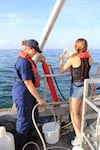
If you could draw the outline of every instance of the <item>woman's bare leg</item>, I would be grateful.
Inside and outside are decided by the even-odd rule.
[[[70,112],[71,118],[75,132],[78,139],[80,138],[81,122],[81,118],[79,113],[82,102],[82,100],[77,100],[73,98],[70,98],[69,103]]]

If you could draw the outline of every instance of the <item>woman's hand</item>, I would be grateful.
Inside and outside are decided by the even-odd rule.
[[[38,101],[39,105],[46,105],[46,101],[40,98],[36,101]]]
[[[60,56],[59,54],[59,59],[61,62],[64,58],[64,55],[62,54]]]

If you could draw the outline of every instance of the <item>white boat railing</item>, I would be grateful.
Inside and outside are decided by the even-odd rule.
[[[70,74],[69,72],[61,74],[60,73],[56,74],[41,74],[40,77],[42,80],[43,78],[44,86],[39,89],[43,88],[43,97],[42,98],[46,101],[51,108],[51,105],[60,104],[58,105],[63,105],[64,107],[64,109],[61,108],[63,107],[60,108],[61,110],[64,114],[67,113],[68,113],[68,109],[65,108],[67,107],[68,108],[69,103],[68,98],[69,100],[69,97],[65,97],[66,100],[64,100],[60,98],[58,102],[54,102],[52,99],[50,102],[47,102],[48,101],[48,97],[47,93],[48,89],[47,82],[47,78],[50,77],[52,78],[55,77],[59,78],[68,77],[70,76]],[[13,104],[11,109],[9,109],[13,112],[16,112],[16,107],[14,103]],[[90,76],[93,76],[91,77],[95,76],[95,73],[91,73]],[[62,92],[63,92],[62,88],[61,91]],[[60,82],[62,81],[60,80],[59,80]],[[57,108],[58,107],[54,108],[57,109]],[[66,86],[67,88],[67,83]],[[93,118],[93,115],[92,116]]]
[[[70,73],[68,72],[66,73],[59,74],[61,73],[57,74],[43,74],[39,76],[44,79],[44,98],[46,101],[46,94],[47,92],[46,93],[47,89],[47,78],[50,77],[61,77],[59,78],[63,77],[67,76],[65,77],[70,76]],[[95,76],[100,76],[100,73],[90,73],[90,75],[93,79],[93,81]],[[92,88],[97,88],[95,86],[95,85],[96,84],[91,84],[93,85]],[[93,91],[93,89],[90,90]],[[66,99],[68,99],[67,97]],[[67,86],[67,85],[66,84],[66,86]],[[95,90],[96,90],[97,89],[95,89]],[[94,93],[93,94],[94,96]]]
[[[55,77],[59,78],[58,77],[60,78],[66,76],[70,76],[70,74],[69,73],[65,74],[66,73],[62,74],[44,74],[40,75],[40,78],[43,78],[44,82],[43,92],[44,90],[43,95],[44,93],[43,99],[47,102],[47,106],[43,109],[48,110],[52,108],[54,111],[56,115],[61,116],[63,114],[68,114],[68,104],[69,106],[68,102],[67,97],[65,102],[65,100],[61,100],[61,98],[58,98],[60,99],[56,102],[55,103],[52,99],[49,103],[48,101],[48,97],[47,93],[48,89],[47,84],[47,79],[49,76],[52,80],[52,82],[54,77]],[[45,112],[41,113],[42,115],[46,115],[43,113]],[[55,87],[55,83],[53,82],[54,83],[54,87]],[[39,107],[41,108],[41,106]],[[39,110],[41,111],[41,109]]]
[[[81,134],[81,148],[84,142],[84,139],[88,145],[89,146],[91,150],[100,150],[100,93],[99,93],[95,96],[88,96],[89,89],[89,85],[94,84],[99,84],[100,86],[100,79],[85,79],[84,84],[84,93],[83,104],[82,119]],[[90,126],[89,124],[88,130],[85,131],[84,128],[85,121],[88,121],[88,119],[92,119],[91,118],[95,120],[93,128],[90,123]],[[89,110],[90,107],[93,110],[91,111]],[[90,111],[90,113],[88,112]]]
[[[48,103],[48,106],[50,106],[51,107],[51,104],[52,106],[58,104],[58,106],[60,105],[61,107],[58,107],[58,109],[60,109],[60,111],[58,110],[59,112],[57,112],[57,113],[55,112],[56,114],[58,113],[59,114],[61,113],[61,114],[65,114],[68,113],[68,109],[67,109],[69,104],[68,98],[69,99],[69,97],[66,97],[66,101],[62,99],[57,102],[55,102],[51,100],[50,102],[47,102],[48,99],[47,91],[48,91],[48,86],[47,86],[47,79],[49,77],[53,78],[53,77],[62,78],[66,76],[66,77],[69,77],[70,76],[70,73],[69,72],[61,74],[59,73],[59,74],[43,74],[40,77],[43,78],[44,81],[44,87],[43,87],[43,90],[44,91],[43,94],[44,94],[43,99],[46,100],[47,103]],[[95,73],[90,73],[90,76],[93,78],[95,76]],[[56,111],[57,111],[57,107],[52,107],[52,109],[56,109]],[[64,91],[60,88],[62,93]],[[50,109],[46,107],[45,109]],[[61,81],[61,80],[58,80],[58,81]],[[67,84],[66,84],[66,87],[67,87]],[[94,79],[92,79],[94,81]],[[63,108],[62,106],[64,106]],[[65,105],[62,105],[65,104]],[[92,117],[93,117],[93,114]],[[100,75],[100,74],[99,74]],[[69,87],[70,88],[70,87]],[[57,90],[57,89],[56,89]],[[58,94],[58,93],[57,93]],[[50,97],[49,97],[50,98]],[[52,99],[52,98],[51,98]]]

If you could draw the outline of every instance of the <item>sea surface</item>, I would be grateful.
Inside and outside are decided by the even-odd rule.
[[[0,51],[0,108],[11,107],[13,102],[12,99],[12,89],[14,78],[13,74],[14,68],[15,63],[17,58],[17,55],[20,50],[16,49],[6,50],[7,49],[3,49],[1,50]],[[58,99],[67,100],[69,95],[70,79],[70,77],[68,76],[67,76],[60,78],[61,77],[56,77],[54,81],[54,86],[56,90]],[[54,74],[59,74],[59,54],[62,54],[63,50],[59,49],[45,49],[43,52],[43,54],[46,58],[46,62],[51,65],[52,70]],[[91,71],[92,73],[97,71],[98,63],[100,63],[100,50],[94,49],[96,50],[90,50],[90,53],[93,57],[93,65],[91,69]],[[37,89],[42,98],[44,98],[44,92],[43,87],[44,89],[44,82],[42,77],[41,82],[41,88]],[[41,62],[40,64],[39,62],[37,66],[40,74],[43,74],[42,66]],[[48,101],[52,101],[52,97],[50,96],[50,92],[48,92],[47,95],[46,100]],[[56,79],[56,83],[55,85],[55,81]]]

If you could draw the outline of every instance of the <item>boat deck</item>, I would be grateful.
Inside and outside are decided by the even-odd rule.
[[[49,148],[50,146],[52,150],[54,149],[56,150],[60,149],[63,150],[63,148],[63,147],[69,149],[67,150],[72,150],[72,146],[73,147],[71,143],[71,139],[72,140],[74,139],[74,135],[73,128],[72,124],[69,121],[69,126],[68,123],[67,124],[68,126],[66,127],[62,129],[63,125],[64,127],[64,123],[61,128],[59,141],[55,144],[49,144],[45,142],[46,144],[46,148],[49,149],[47,148],[51,149]],[[0,126],[4,125],[7,131],[13,133],[13,135],[15,134],[15,130],[16,120],[17,118],[15,113],[10,113],[12,112],[8,110],[10,109],[6,109],[6,111],[2,110],[0,112]],[[39,138],[38,139],[36,142],[39,146],[40,150],[44,150],[43,147],[42,143],[39,136],[38,135],[36,131],[34,134],[35,135]],[[40,124],[39,127],[39,129],[43,137],[44,140],[44,136],[42,130],[42,124]],[[84,150],[90,150],[89,146],[88,149],[85,145],[86,149],[85,147]],[[47,115],[46,122],[48,121],[48,116]],[[52,117],[50,118],[49,119],[53,120],[51,119],[54,117]],[[43,121],[43,116],[41,120]],[[25,150],[27,150],[26,147]],[[45,115],[44,118],[46,117]],[[62,148],[60,148],[61,146]],[[31,150],[33,150],[32,148]],[[65,125],[66,126],[66,123]],[[35,150],[35,147],[34,149]],[[37,150],[37,147],[36,149]]]
[[[0,126],[5,126],[6,130],[9,132],[13,133],[14,136],[15,132],[15,128],[16,122],[17,117],[15,113],[10,113],[10,111],[6,111],[6,112],[3,110],[1,110],[0,113]],[[66,130],[66,131],[63,130],[62,136],[60,136],[59,140],[60,141],[55,144],[47,144],[46,142],[46,147],[52,147],[56,146],[59,147],[65,147],[71,150],[72,149],[71,140],[74,138],[74,134],[72,126],[71,126],[67,129]],[[40,150],[43,150],[42,142],[41,141],[36,131],[35,134],[38,138],[37,142],[38,146],[39,144]],[[44,136],[42,132],[42,125],[39,125],[39,129],[43,137],[44,140]],[[48,116],[46,119],[46,123],[48,121]],[[42,120],[40,116],[40,118],[43,122],[43,118],[42,116]],[[52,117],[50,118],[49,119],[54,118]],[[37,148],[35,149],[37,150]]]

